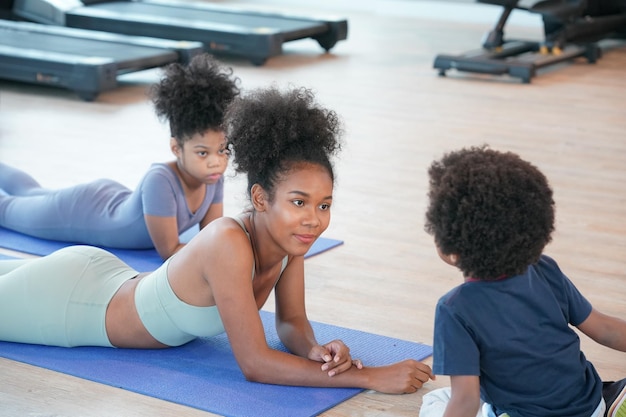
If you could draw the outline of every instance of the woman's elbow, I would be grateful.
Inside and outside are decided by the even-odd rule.
[[[259,365],[253,361],[244,361],[239,364],[240,369],[244,376],[247,381],[252,382],[266,382],[267,377],[267,373],[263,372],[263,371]]]
[[[243,374],[247,382],[262,382],[260,378],[259,377],[258,372],[256,372],[254,368],[241,368]]]

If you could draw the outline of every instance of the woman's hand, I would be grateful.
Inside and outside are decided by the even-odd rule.
[[[328,376],[332,377],[349,369],[354,366],[361,370],[363,366],[360,360],[351,358],[350,349],[340,340],[335,340],[323,345],[317,345],[312,348],[308,355],[308,359],[323,363],[321,370],[328,373]]]
[[[378,367],[367,367],[363,369],[371,374],[371,384],[370,388],[381,393],[396,394],[414,393],[426,382],[430,379],[434,380],[435,376],[429,366],[416,360],[409,359],[394,364]]]

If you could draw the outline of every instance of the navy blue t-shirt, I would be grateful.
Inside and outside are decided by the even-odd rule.
[[[475,375],[480,377],[481,399],[495,406],[498,414],[507,412],[511,417],[589,417],[601,401],[601,380],[592,365],[580,350],[580,340],[570,325],[580,325],[589,315],[593,307],[561,271],[553,258],[543,255],[537,264],[530,266],[525,274],[494,281],[469,281],[453,289],[438,301],[435,320],[433,372],[442,375]]]

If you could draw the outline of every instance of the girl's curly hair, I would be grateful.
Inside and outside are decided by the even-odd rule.
[[[283,92],[274,86],[269,88],[256,90],[234,100],[226,114],[225,121],[226,136],[234,156],[233,165],[237,173],[248,173],[248,193],[256,182],[264,188],[272,200],[274,187],[284,174],[299,163],[313,163],[325,167],[334,183],[334,173],[330,158],[341,149],[340,137],[343,133],[338,115],[334,112],[318,105],[311,90],[304,88],[295,88]]]
[[[223,67],[213,56],[205,53],[195,56],[186,67],[178,62],[170,64],[164,68],[164,77],[150,88],[150,94],[157,116],[161,119],[169,122],[171,135],[181,145],[196,133],[203,133],[209,130],[222,131],[223,117],[228,106],[239,93],[239,79],[233,76],[232,68]]]
[[[546,178],[536,167],[510,152],[504,153],[482,146],[450,152],[439,161],[433,162],[429,169],[430,188],[428,193],[429,203],[426,213],[425,230],[432,235],[440,251],[445,254],[456,254],[458,258],[457,267],[467,276],[484,280],[492,280],[504,276],[511,276],[523,273],[529,265],[537,262],[544,248],[550,241],[554,226],[554,207],[553,194]]]

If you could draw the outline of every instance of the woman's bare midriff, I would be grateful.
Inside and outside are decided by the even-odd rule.
[[[135,290],[140,280],[149,273],[141,273],[134,278],[127,281],[120,287],[111,300],[107,308],[105,319],[105,325],[108,338],[113,346],[123,348],[164,348],[168,346],[161,343],[151,336],[142,324],[137,311],[135,303]]]

